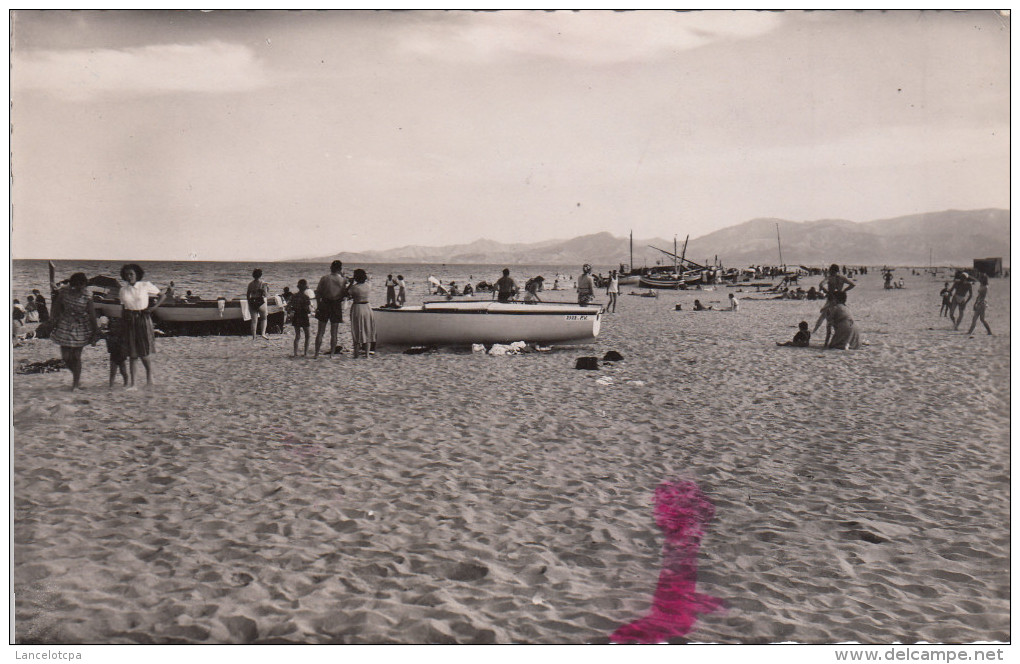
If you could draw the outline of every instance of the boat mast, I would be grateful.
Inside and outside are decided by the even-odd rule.
[[[633,232],[631,229],[630,234],[630,258],[629,270],[632,274],[634,270],[633,255]]]
[[[689,234],[685,237],[685,241],[682,252],[680,258],[681,263],[684,262],[685,258],[686,249],[688,244],[689,238]],[[675,254],[675,249],[674,252]]]
[[[674,274],[678,274],[676,255],[677,247],[677,237],[678,236],[674,235]]]
[[[777,240],[779,251],[780,264],[785,270],[785,264],[783,261],[781,249],[781,240],[779,230],[779,225],[780,224],[776,223],[777,235]]]

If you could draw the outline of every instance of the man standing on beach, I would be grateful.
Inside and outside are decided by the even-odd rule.
[[[953,296],[951,302],[950,318],[954,323],[954,330],[958,329],[958,327],[963,318],[965,308],[972,296],[972,283],[968,272],[959,272],[951,289]],[[953,318],[954,309],[957,317]]]
[[[594,300],[594,294],[595,288],[593,279],[591,273],[593,267],[589,264],[585,264],[582,269],[582,274],[578,279],[577,283],[578,305],[585,306]]]
[[[318,358],[327,322],[330,324],[331,339],[328,356],[332,357],[337,345],[339,323],[343,322],[343,313],[342,304],[347,295],[347,280],[342,271],[343,263],[339,260],[334,260],[330,267],[330,274],[323,276],[315,290],[317,305],[315,315],[318,321],[317,333],[313,358]]]
[[[498,279],[495,285],[499,302],[509,302],[512,296],[519,292],[515,282],[510,276],[510,269],[504,268],[502,272],[502,277]]]

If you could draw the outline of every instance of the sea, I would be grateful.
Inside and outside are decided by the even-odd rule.
[[[279,294],[285,285],[296,292],[298,280],[304,278],[313,289],[322,275],[329,273],[329,265],[305,262],[230,262],[194,261],[135,261],[145,270],[144,279],[163,289],[173,281],[175,294],[183,296],[189,289],[194,296],[206,299],[243,297],[254,269],[259,267],[273,294]],[[553,291],[557,279],[564,290],[561,298],[550,293],[542,299],[571,301],[575,296],[573,290],[581,266],[576,264],[564,265],[509,265],[471,264],[345,263],[344,272],[349,276],[359,267],[368,272],[373,304],[385,304],[385,283],[388,275],[404,275],[408,303],[420,302],[429,296],[429,276],[435,277],[445,285],[455,282],[459,290],[465,283],[471,283],[473,287],[482,281],[493,283],[501,276],[503,267],[511,269],[511,275],[522,289],[528,279],[541,275],[545,281],[545,291]],[[35,287],[48,296],[48,261],[17,259],[11,262],[11,298],[18,298],[23,305],[27,296]],[[69,278],[74,272],[83,272],[89,277],[105,275],[118,279],[124,261],[78,260],[55,260],[57,282]],[[596,266],[593,271],[605,274],[618,266]]]

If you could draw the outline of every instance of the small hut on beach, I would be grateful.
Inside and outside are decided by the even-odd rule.
[[[991,277],[1001,277],[1003,273],[1002,262],[1002,257],[973,259],[973,269],[975,273],[983,273]]]

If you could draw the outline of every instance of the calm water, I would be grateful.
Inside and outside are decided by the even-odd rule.
[[[320,277],[330,271],[327,264],[291,262],[267,263],[239,262],[190,262],[150,261],[139,263],[145,271],[144,279],[162,288],[174,282],[175,292],[182,295],[189,289],[199,297],[211,299],[222,296],[229,299],[243,296],[254,268],[261,268],[273,294],[277,294],[287,285],[294,292],[298,279],[305,278],[313,289]],[[504,265],[380,264],[345,264],[345,273],[349,275],[359,266],[368,272],[372,289],[372,303],[382,305],[385,301],[385,282],[388,274],[403,275],[407,284],[408,302],[420,302],[427,294],[428,277],[432,275],[446,284],[454,280],[460,288],[469,281],[473,286],[483,280],[492,283],[501,276]],[[48,270],[46,260],[13,260],[12,264],[11,297],[20,299],[22,303],[34,287],[48,295]],[[546,278],[546,288],[551,289],[557,274],[575,279],[580,272],[580,265],[510,265],[511,275],[522,288],[528,278],[540,275]],[[123,261],[55,261],[58,281],[69,277],[73,272],[83,272],[90,277],[101,274],[118,278]],[[542,299],[571,301],[576,297],[572,289],[558,293],[549,293]],[[594,271],[606,273],[615,266],[596,266]]]

